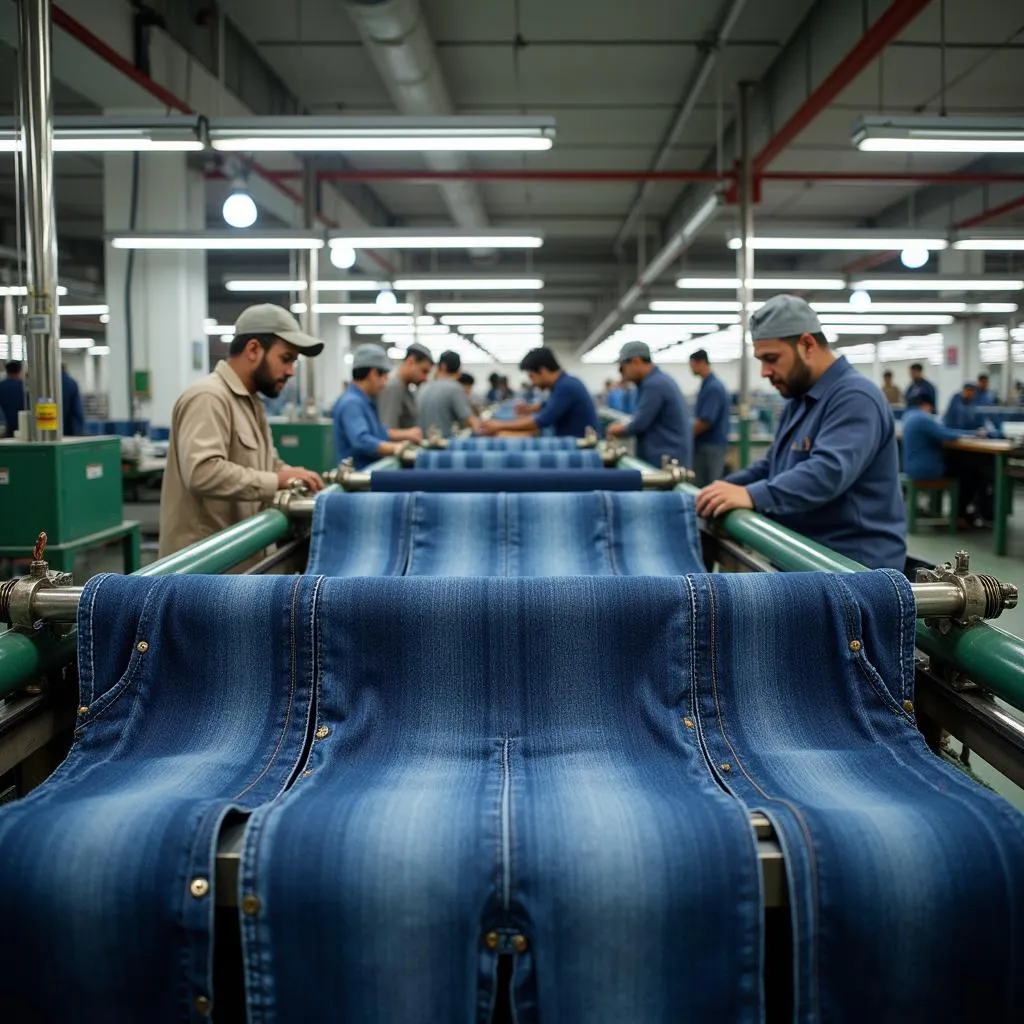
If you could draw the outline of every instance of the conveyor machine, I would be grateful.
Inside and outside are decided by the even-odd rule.
[[[986,623],[1017,602],[1015,586],[971,571],[967,553],[960,551],[942,566],[921,568],[912,586],[917,612],[916,698],[912,710],[929,745],[939,753],[947,732],[961,741],[965,768],[972,750],[1013,784],[1024,788],[1024,641]],[[43,781],[60,762],[69,744],[75,721],[75,624],[81,591],[67,575],[49,572],[42,537],[29,576],[0,585],[0,617],[14,627],[0,638],[0,798],[15,799]],[[614,446],[588,441],[552,450],[591,452],[606,468],[533,468],[543,464],[532,460],[523,468],[496,467],[492,460],[463,461],[462,468],[421,469],[421,452],[406,452],[358,472],[345,465],[333,474],[328,493],[369,491],[668,490],[695,493],[684,470],[674,464],[656,468],[635,461]],[[306,567],[315,499],[296,490],[279,493],[272,508],[141,570],[140,576],[223,573],[277,545],[247,572],[252,575],[300,572]],[[700,541],[706,569],[721,572],[856,572],[862,567],[756,514],[737,510],[717,524],[701,523]],[[786,1019],[791,969],[785,951],[787,898],[783,852],[767,817],[754,815],[769,928],[766,964],[769,1018]],[[232,908],[236,898],[241,825],[227,827],[220,839],[218,858],[218,906]],[[444,485],[431,487],[431,475]],[[434,451],[449,450],[435,441]],[[229,977],[224,988],[239,984]]]

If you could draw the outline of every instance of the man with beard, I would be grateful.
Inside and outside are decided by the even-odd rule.
[[[324,343],[302,332],[294,316],[273,303],[248,307],[238,318],[227,359],[218,363],[214,371],[188,388],[179,398],[173,408],[167,462],[161,492],[159,557],[163,557],[250,516],[269,504],[276,491],[298,480],[315,492],[324,486],[319,474],[303,468],[288,466],[276,454],[262,401],[255,396],[277,397],[294,373],[298,355],[318,356]]]
[[[906,557],[906,521],[899,483],[898,458],[893,415],[879,389],[829,348],[817,316],[804,300],[790,295],[776,295],[751,316],[750,327],[755,356],[762,364],[761,374],[788,400],[767,457],[703,489],[697,499],[697,512],[704,516],[721,516],[733,509],[752,509],[870,568],[890,567],[903,571]]]

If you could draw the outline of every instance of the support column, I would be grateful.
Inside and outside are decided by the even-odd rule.
[[[750,342],[749,315],[753,292],[751,283],[754,276],[754,251],[752,246],[754,233],[752,152],[751,148],[750,101],[753,86],[752,82],[741,82],[739,86],[736,121],[739,146],[739,179],[738,184],[740,219],[740,246],[737,252],[738,297],[740,305],[741,347],[738,413],[739,446],[738,455],[740,468],[745,468],[750,462],[749,436],[750,432]]]
[[[207,309],[206,253],[199,251],[137,251],[113,249],[108,243],[105,254],[107,295],[111,315],[106,334],[111,351],[107,359],[110,415],[112,419],[144,418],[159,426],[169,426],[173,404],[185,388],[208,372],[208,349],[204,326]],[[106,155],[104,167],[104,230],[201,230],[205,225],[204,181],[200,171],[189,169],[185,154],[160,153],[133,155]],[[133,398],[133,376],[148,370],[148,393]]]
[[[935,367],[935,383],[939,391],[940,412],[944,411],[951,397],[958,392],[965,380],[975,378],[981,369],[978,333],[980,325],[978,320],[960,318],[951,325],[940,328],[943,338],[943,361],[941,367]],[[984,253],[971,251],[947,250],[938,254],[939,273],[944,276],[976,278],[984,276]],[[957,299],[961,296],[939,293],[938,299]]]

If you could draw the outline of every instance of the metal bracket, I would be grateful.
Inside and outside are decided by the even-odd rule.
[[[951,632],[953,627],[966,628],[986,619],[997,618],[1004,610],[1016,607],[1018,600],[1018,588],[1012,584],[1004,583],[991,575],[971,573],[969,569],[970,557],[966,550],[956,552],[955,563],[946,562],[930,570],[917,569],[916,582],[942,583],[956,588],[962,598],[962,607],[957,613],[946,616],[925,616],[925,624],[944,634]]]
[[[73,573],[50,571],[44,557],[47,535],[41,531],[33,548],[33,558],[27,576],[16,578],[0,585],[0,621],[4,621],[15,631],[30,633],[42,627],[43,623],[38,619],[33,610],[36,596],[40,591],[73,585]]]

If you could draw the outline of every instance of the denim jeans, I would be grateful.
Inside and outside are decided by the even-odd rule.
[[[416,470],[459,469],[488,470],[516,469],[587,469],[600,470],[605,467],[601,455],[596,449],[582,450],[551,449],[547,450],[525,449],[514,451],[464,450],[419,451],[416,461]]]
[[[54,775],[23,799],[0,809],[0,953],[4,979],[0,1018],[11,1024],[163,1024],[206,1019],[200,1011],[212,997],[213,862],[217,832],[229,811],[252,808],[282,792],[297,768],[304,745],[313,694],[315,603],[322,581],[303,577],[99,577],[86,584],[79,616],[80,706],[73,749]]]
[[[521,469],[516,471],[479,469],[470,473],[464,470],[382,470],[372,473],[370,479],[371,490],[381,492],[399,492],[416,491],[450,493],[481,492],[511,492],[638,491],[642,489],[642,476],[638,470],[579,469],[569,472],[557,469]]]
[[[448,440],[448,450],[493,451],[514,451],[537,450],[545,451],[558,450],[576,450],[578,438],[572,437],[538,436],[517,438],[481,437],[453,438]]]
[[[590,575],[680,575],[703,570],[693,498],[683,492],[621,493],[592,491],[575,493],[437,494],[323,494],[316,500],[307,572],[332,576],[385,575],[514,576]]]

